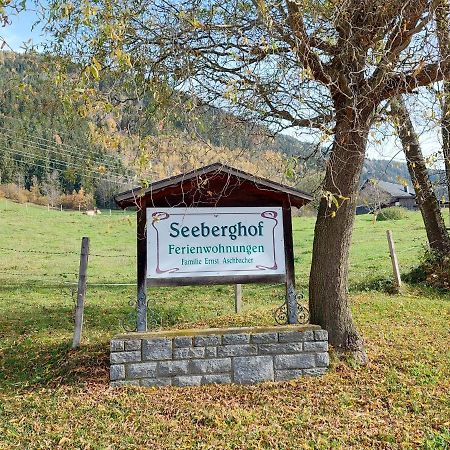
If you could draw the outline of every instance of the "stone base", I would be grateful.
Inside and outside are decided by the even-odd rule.
[[[291,325],[274,327],[252,327],[180,330],[172,331],[122,334],[114,337],[111,342],[111,356],[110,378],[112,386],[132,385],[149,386],[183,386],[220,383],[252,384],[265,381],[281,381],[293,379],[303,375],[320,375],[326,372],[329,362],[327,332],[316,325]]]

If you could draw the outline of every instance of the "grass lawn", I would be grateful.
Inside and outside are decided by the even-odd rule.
[[[268,383],[255,386],[209,386],[185,388],[142,389],[134,388],[111,390],[108,386],[108,344],[111,336],[130,326],[133,320],[134,286],[103,286],[112,283],[133,283],[135,275],[135,219],[133,213],[114,212],[92,218],[75,212],[48,211],[44,208],[20,205],[0,200],[0,449],[85,448],[253,449],[334,448],[414,448],[445,449],[450,447],[450,294],[421,287],[406,286],[403,295],[393,296],[382,291],[392,272],[386,239],[386,228],[392,229],[402,272],[416,265],[425,243],[425,232],[418,212],[400,221],[371,223],[371,216],[357,216],[351,256],[350,292],[354,317],[365,338],[370,361],[367,367],[361,369],[335,360],[329,373],[321,378],[307,378],[285,383]],[[229,286],[169,288],[149,289],[151,323],[156,327],[215,326],[273,324],[272,309],[282,302],[283,289],[276,285],[245,285],[243,314],[236,316],[233,312],[233,289]],[[74,284],[77,277],[80,240],[83,235],[91,237],[87,299],[83,345],[78,351],[69,351],[73,328]],[[294,229],[297,284],[306,296],[314,225],[313,218],[295,218]]]

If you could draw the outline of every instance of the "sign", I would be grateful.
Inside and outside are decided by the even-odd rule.
[[[285,274],[285,260],[283,231],[282,208],[278,207],[232,208],[226,206],[216,208],[147,208],[147,279],[191,278],[233,276],[257,276],[273,274]]]

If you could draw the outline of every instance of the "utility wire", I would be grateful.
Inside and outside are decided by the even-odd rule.
[[[24,253],[42,254],[49,255],[58,255],[62,256],[73,255],[78,255],[79,257],[79,252],[73,251],[57,252],[37,250],[31,250],[33,249],[25,250],[20,250],[12,248],[4,247],[0,247],[0,250],[11,251],[13,252]],[[108,258],[122,257],[127,258],[134,258],[134,255],[116,254],[103,254],[89,253],[89,256],[93,256],[97,257]]]
[[[62,144],[58,144],[67,147],[70,149],[76,149],[80,151],[84,151],[87,149],[74,145],[70,145],[63,142]],[[24,119],[19,119],[21,118],[9,116],[2,113],[0,113],[0,116],[10,119],[14,120],[19,121],[22,123],[24,122]],[[42,128],[45,130],[50,131],[59,135],[61,134],[64,135],[69,136],[68,133],[60,132],[57,130],[49,128]],[[54,145],[56,144],[52,141],[46,138],[41,137],[43,138],[38,138],[49,142]],[[107,157],[111,158],[115,157],[111,155],[107,155]],[[3,124],[2,127],[7,128]],[[14,132],[14,130],[9,129],[9,130]],[[73,136],[69,138],[73,139]]]
[[[77,165],[67,161],[60,160],[46,156],[42,155],[38,155],[35,153],[29,153],[18,150],[14,150],[7,148],[1,147],[4,152],[15,155],[18,154],[24,157],[35,159],[46,159],[56,164],[63,165],[65,170],[73,167],[83,171],[92,173],[96,175],[101,175],[97,170],[91,169]],[[124,175],[121,175],[117,173],[113,172],[108,172],[108,174],[114,178],[128,178]]]
[[[107,181],[114,184],[125,186],[129,186],[131,182],[127,182],[102,178],[92,175],[90,175],[91,178],[96,180],[99,181]],[[10,159],[16,162],[16,163],[29,165],[30,164],[25,161],[13,158]],[[33,162],[33,166],[44,168],[44,169],[48,169],[48,166],[46,166]],[[58,172],[63,172],[63,168],[58,168],[52,167],[52,170],[56,170]],[[83,174],[79,172],[74,172],[81,176],[83,175]]]
[[[4,139],[4,135],[12,139],[14,143],[17,143],[43,151],[47,150],[58,154],[62,154],[74,158],[82,158],[91,159],[93,162],[106,167],[112,167],[107,163],[93,156],[88,153],[76,153],[70,152],[64,149],[61,149],[55,146],[50,146],[46,144],[42,144],[31,139],[24,140],[24,139],[14,137],[14,136],[8,133],[0,133],[0,138],[2,138],[6,146],[7,144],[6,139]],[[117,163],[121,162],[118,158],[115,162]]]

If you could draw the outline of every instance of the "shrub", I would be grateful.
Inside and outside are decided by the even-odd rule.
[[[0,190],[2,191],[4,197],[10,199],[19,203],[24,203],[28,201],[28,197],[29,191],[21,188],[13,183],[7,183],[9,184],[4,184],[0,186]]]
[[[80,208],[84,210],[92,208],[95,204],[92,194],[86,194],[82,187],[78,192],[75,191],[71,194],[66,194],[61,196],[59,200],[63,207],[67,209],[76,209]]]
[[[435,288],[450,289],[450,255],[442,255],[441,253],[427,249],[425,252],[419,265],[403,277],[405,281],[416,284],[420,283],[424,283]]]
[[[385,208],[381,210],[379,214],[377,216],[377,220],[379,221],[394,220],[399,220],[404,219],[408,217],[408,212],[405,208],[401,207],[388,207],[390,208]]]

